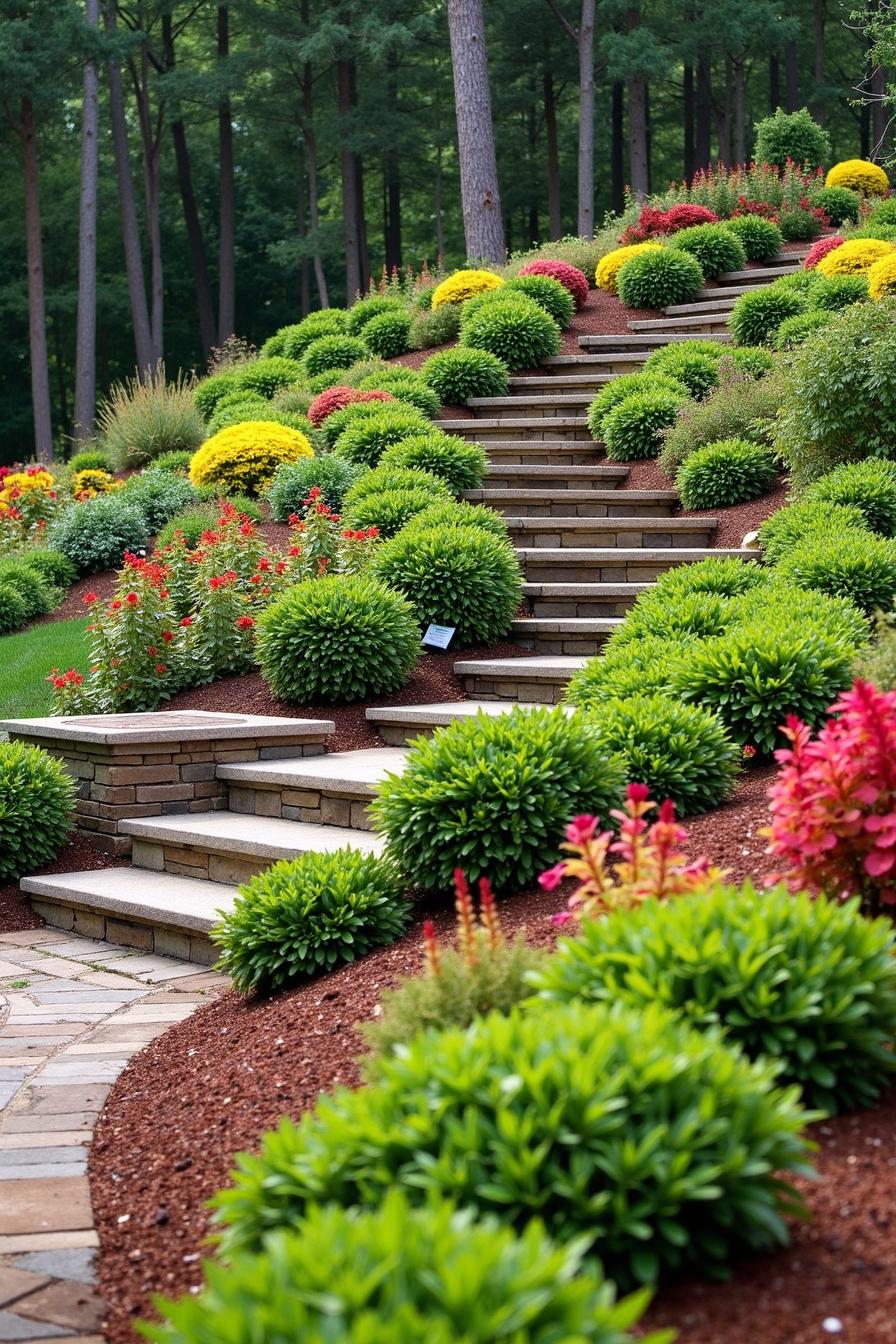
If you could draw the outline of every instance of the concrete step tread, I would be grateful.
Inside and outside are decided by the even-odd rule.
[[[503,502],[517,499],[523,502],[577,502],[611,503],[622,505],[626,503],[677,503],[679,498],[676,490],[638,490],[564,489],[559,499],[557,490],[532,487],[485,487],[480,489],[464,491],[462,497],[469,502]],[[625,522],[627,515],[620,515]]]
[[[693,562],[712,557],[727,558],[755,559],[755,553],[741,548],[691,548],[687,547],[639,548],[579,548],[569,547],[555,548],[541,547],[529,548],[519,547],[516,552],[521,561],[532,560],[548,560],[553,562],[560,559],[572,564],[631,563],[641,561],[666,560],[672,558],[683,563]]]
[[[670,317],[704,313],[730,313],[737,300],[733,297],[723,297],[715,299],[667,306],[661,310],[665,316]]]
[[[370,853],[380,853],[384,845],[383,838],[366,831],[222,811],[202,813],[169,815],[158,817],[124,819],[120,824],[121,830],[139,840],[206,849],[215,852],[257,857],[274,860],[293,857],[305,852],[327,852],[348,846]]]
[[[563,388],[590,388],[613,381],[616,375],[610,374],[585,373],[575,374],[555,373],[557,374],[518,376],[509,378],[509,387],[515,392],[543,390],[554,387],[559,390]]]
[[[625,350],[642,349],[647,346],[653,348],[665,345],[671,341],[689,339],[686,335],[672,332],[668,338],[649,333],[637,335],[631,331],[620,335],[580,335],[578,343],[583,350],[610,350],[614,349]],[[707,339],[719,340],[724,342],[732,340],[729,332],[708,333]],[[545,363],[550,364],[562,359],[577,361],[582,356],[558,356],[549,358]]]
[[[704,326],[712,326],[718,329],[726,326],[729,314],[725,312],[714,313],[709,312],[682,317],[630,320],[628,324],[632,332],[651,332],[675,330],[694,330],[698,331]]]
[[[793,273],[799,266],[807,254],[807,251],[783,254],[776,260],[759,268],[741,270],[719,274],[718,278],[720,285],[726,285],[743,283],[750,284],[762,284]]]
[[[535,428],[557,430],[565,428],[587,428],[587,417],[547,417],[535,416],[533,417],[478,419],[447,419],[438,421],[439,428],[451,432],[478,432],[489,429],[502,429],[510,433],[514,427],[525,428]],[[507,400],[512,404],[516,404],[516,399],[512,398]],[[554,400],[549,398],[545,400],[552,402]]]
[[[524,396],[521,389],[515,394],[501,397],[479,398],[470,398],[466,404],[469,408],[483,411],[514,408],[522,410],[525,406],[544,407],[558,406],[571,409],[589,402],[593,394],[587,389],[571,393],[558,393],[544,394],[539,390],[533,390],[532,394]]]
[[[187,932],[205,934],[217,921],[218,913],[232,908],[237,890],[235,886],[136,868],[110,868],[90,871],[65,873],[24,878],[20,885],[27,894],[55,903],[117,915],[122,918],[177,928]]]
[[[372,723],[387,723],[431,725],[445,725],[457,719],[474,717],[481,712],[491,716],[507,713],[511,708],[552,708],[553,706],[534,702],[488,701],[466,700],[467,701],[370,708],[366,710],[366,719]]]
[[[516,636],[528,633],[535,634],[554,632],[606,634],[612,634],[622,623],[622,617],[583,618],[571,617],[552,617],[546,618],[526,617],[514,619],[511,624],[511,633]]]
[[[538,478],[563,476],[572,479],[603,481],[610,480],[622,481],[628,478],[629,468],[625,466],[609,465],[574,464],[554,466],[547,464],[495,464],[488,468],[487,479],[515,478],[522,476]],[[618,493],[614,490],[606,493]]]
[[[400,748],[384,747],[333,753],[317,757],[238,763],[221,766],[217,770],[218,777],[232,783],[250,786],[254,784],[320,791],[330,794],[373,795],[374,788],[388,773],[403,771],[407,754]]]
[[[561,516],[506,516],[505,521],[509,529],[526,531],[563,530],[607,531],[620,532],[628,531],[707,532],[714,530],[719,524],[716,517],[690,518],[659,516],[655,518],[620,516],[591,518],[571,515],[567,517]]]
[[[454,664],[454,672],[459,676],[482,676],[514,681],[519,680],[553,682],[566,679],[586,665],[589,659],[583,656],[561,655],[543,655],[523,658],[496,659],[476,661],[461,661]]]

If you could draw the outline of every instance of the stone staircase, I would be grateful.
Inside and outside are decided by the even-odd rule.
[[[130,853],[130,866],[25,878],[21,886],[50,925],[209,965],[216,955],[208,934],[219,913],[232,907],[238,884],[282,857],[349,846],[377,853],[384,842],[372,829],[368,807],[383,776],[403,769],[409,739],[479,712],[502,715],[512,706],[559,705],[571,675],[599,650],[641,592],[672,566],[742,552],[710,548],[717,520],[675,518],[676,496],[672,489],[627,490],[628,466],[608,462],[588,431],[584,411],[600,384],[641,367],[653,349],[694,336],[727,342],[726,317],[739,293],[790,272],[802,256],[792,252],[772,266],[734,273],[657,319],[630,321],[625,335],[581,336],[578,353],[556,356],[533,375],[511,378],[508,396],[472,401],[468,419],[443,421],[440,427],[485,446],[489,464],[483,488],[465,494],[469,501],[494,507],[504,515],[524,574],[523,592],[531,614],[512,621],[511,637],[532,656],[458,661],[454,667],[470,699],[455,703],[370,708],[365,712],[386,745],[372,750],[323,754],[333,723],[180,712],[59,720],[21,720],[0,724],[12,737],[37,742],[65,758],[79,785],[78,823],[114,854]]]

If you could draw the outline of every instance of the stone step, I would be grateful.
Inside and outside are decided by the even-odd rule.
[[[591,486],[601,490],[618,489],[629,476],[629,468],[623,464],[554,466],[549,464],[511,464],[504,465],[490,465],[484,482],[485,488],[506,489],[526,488],[559,490],[576,489]]]
[[[403,745],[422,735],[430,735],[438,728],[460,719],[475,717],[479,712],[491,715],[503,714],[515,707],[513,702],[497,700],[469,700],[456,702],[402,706],[367,708],[366,717],[388,744]],[[530,702],[544,706],[549,702]]]
[[[673,342],[691,339],[687,332],[670,331],[667,336],[649,332],[638,332],[633,329],[621,335],[584,335],[579,337],[578,343],[583,351],[601,351],[605,352],[624,351],[650,351]],[[707,338],[725,343],[731,342],[730,331],[717,331],[709,334]],[[587,356],[553,356],[544,364],[552,364],[561,359],[577,361]]]
[[[511,639],[522,647],[542,655],[595,656],[606,641],[622,623],[622,618],[533,618],[516,618],[511,624]]]
[[[469,398],[467,405],[477,418],[515,419],[523,416],[562,419],[585,410],[595,394],[593,390],[586,388],[578,391],[544,395],[534,390],[529,394],[519,391],[510,396],[483,398]]]
[[[223,811],[193,815],[129,819],[121,823],[122,830],[133,838],[132,862],[135,867],[221,883],[241,883],[278,860],[293,858],[308,851],[327,852],[349,845],[371,853],[380,853],[385,841],[368,831]]]
[[[652,586],[649,582],[622,583],[524,583],[523,592],[535,618],[602,618],[623,616],[637,600],[640,595]]]
[[[535,703],[561,703],[570,678],[587,663],[588,657],[555,655],[526,658],[512,658],[459,662],[454,664],[454,672],[463,681],[467,694],[475,700],[512,701]]]
[[[665,334],[671,331],[684,331],[702,335],[707,332],[727,330],[728,312],[709,312],[696,313],[688,316],[672,318],[640,319],[629,321],[629,327],[634,332],[656,332]]]
[[[774,262],[758,267],[719,274],[718,279],[720,286],[743,284],[755,286],[772,283],[776,279],[793,274],[801,265],[809,250],[805,249],[799,252],[781,254]]]
[[[605,465],[603,444],[595,441],[589,437],[561,439],[503,439],[486,442],[485,446],[490,467],[501,465],[531,466],[538,465],[557,467],[579,464],[589,466]]]
[[[703,546],[716,527],[716,518],[606,518],[555,516],[545,518],[506,516],[505,520],[512,540],[523,547],[548,548],[560,547],[652,549]]]
[[[658,491],[578,489],[571,485],[559,492],[555,489],[525,488],[489,488],[465,491],[462,498],[471,503],[486,504],[499,512],[521,516],[555,516],[653,518],[669,516],[678,503],[678,495],[674,490]]]
[[[304,759],[254,762],[221,767],[217,775],[227,783],[229,811],[236,813],[363,830],[372,830],[367,806],[375,794],[375,786],[389,773],[399,773],[404,767],[407,753],[393,748],[376,748],[354,751],[331,753],[309,761]]]
[[[508,381],[510,392],[516,399],[523,394],[534,393],[569,393],[582,390],[595,392],[598,386],[613,381],[614,372],[606,372],[594,374],[586,372],[567,373],[560,372],[516,377],[511,377]],[[575,360],[581,357],[573,356]]]
[[[650,583],[663,572],[678,565],[715,557],[755,558],[755,553],[738,549],[693,548],[682,546],[654,548],[570,548],[518,548],[517,553],[527,583]]]
[[[221,913],[232,909],[237,887],[137,868],[121,867],[23,878],[20,884],[35,909],[51,926],[162,955],[177,957],[211,966],[219,956],[208,935]]]
[[[729,314],[737,301],[736,298],[719,297],[690,303],[669,306],[661,310],[666,317],[682,316],[700,313],[724,313]],[[721,294],[721,290],[715,292]]]
[[[483,443],[488,448],[494,440],[555,440],[558,435],[577,440],[592,440],[585,416],[563,415],[541,415],[519,416],[519,406],[514,402],[516,414],[512,416],[456,420],[448,419],[439,421],[439,428],[451,433]]]

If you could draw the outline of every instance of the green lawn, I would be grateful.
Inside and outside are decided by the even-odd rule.
[[[52,701],[51,689],[44,680],[54,666],[64,670],[74,666],[83,672],[87,670],[88,649],[84,617],[49,623],[0,639],[0,718],[41,716],[51,713]]]

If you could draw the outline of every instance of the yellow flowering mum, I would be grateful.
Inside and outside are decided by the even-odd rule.
[[[595,277],[597,287],[611,294],[616,294],[619,272],[624,264],[634,257],[646,251],[655,250],[661,250],[661,245],[656,243],[644,242],[618,248],[605,255],[598,263]]]
[[[504,283],[502,278],[489,271],[474,269],[462,269],[448,277],[437,286],[432,296],[432,308],[436,309],[449,304],[459,304],[476,295],[501,287]]]
[[[93,498],[97,495],[121,488],[124,482],[119,482],[107,471],[100,469],[85,469],[75,474],[72,485],[75,496],[80,500]]]
[[[194,487],[215,486],[226,494],[256,495],[269,484],[278,466],[314,455],[311,443],[303,433],[275,422],[257,420],[242,422],[222,429],[212,436],[197,450],[190,462],[189,476]]]
[[[896,249],[892,253],[875,262],[867,273],[869,292],[869,297],[874,300],[881,300],[896,295]]]
[[[827,174],[825,181],[826,187],[845,187],[866,195],[886,196],[889,191],[889,182],[886,172],[878,164],[860,159],[852,159],[835,164]]]
[[[823,257],[816,267],[817,272],[826,277],[851,274],[865,274],[880,259],[896,251],[892,243],[874,239],[853,239],[842,244]]]

